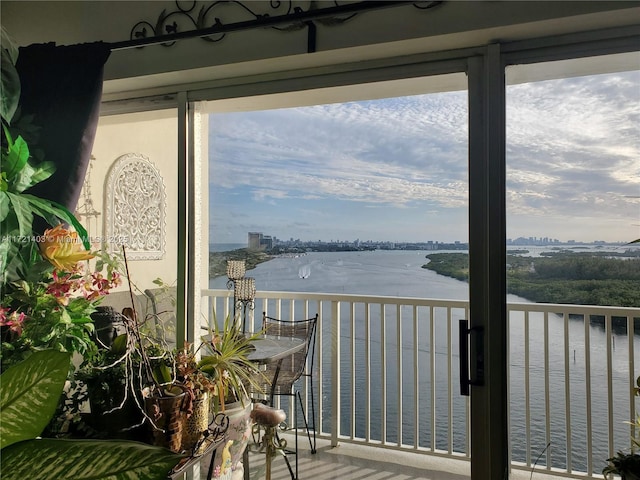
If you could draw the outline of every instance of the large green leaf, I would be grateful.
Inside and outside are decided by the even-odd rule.
[[[4,46],[6,45],[3,40],[2,50],[0,57],[0,84],[2,93],[0,99],[0,115],[9,123],[13,117],[18,105],[21,89],[19,76],[15,68],[13,59],[11,57],[11,52]],[[3,30],[3,38],[4,36],[4,28]]]
[[[11,63],[15,65],[17,61],[19,54],[19,50],[15,42],[2,25],[0,34],[1,38],[0,44],[6,52]]]
[[[13,232],[18,235],[26,237],[30,237],[33,231],[33,211],[30,200],[24,195],[6,192],[7,197],[8,197],[18,222],[18,232]]]
[[[33,167],[33,171],[31,174],[30,183],[29,187],[41,182],[45,180],[55,173],[56,168],[53,162],[46,161],[40,163],[35,167]]]
[[[0,222],[4,221],[10,211],[10,205],[9,198],[5,192],[0,190]],[[1,231],[0,234],[5,235],[9,232]]]
[[[0,466],[3,480],[22,480],[30,478],[38,478],[50,480],[165,480],[169,471],[175,466],[182,457],[164,449],[135,442],[117,441],[43,439],[42,439],[19,442],[2,451]]]
[[[26,166],[29,156],[29,149],[27,144],[21,136],[18,136],[15,141],[10,145],[6,154],[3,154],[3,161],[2,170],[6,173],[7,181],[12,179]]]
[[[9,124],[18,106],[21,89],[19,76],[15,66],[19,54],[19,50],[3,26],[1,29],[0,45],[1,51],[0,91],[1,93],[0,108],[0,113],[3,119]]]
[[[50,420],[58,404],[69,369],[70,361],[70,354],[51,350],[47,350],[35,353],[22,362],[6,370],[0,377],[0,410],[2,414],[0,425],[0,448],[28,439],[32,439],[41,434],[43,430]],[[2,454],[4,462],[4,450]],[[5,472],[3,467],[3,477]]]
[[[53,201],[39,198],[29,194],[24,194],[21,196],[28,198],[35,211],[42,217],[47,218],[47,213],[52,214],[64,221],[72,225],[82,240],[83,244],[88,251],[91,247],[87,232],[80,222],[76,218],[66,207]]]

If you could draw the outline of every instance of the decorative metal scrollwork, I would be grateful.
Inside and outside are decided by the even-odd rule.
[[[109,251],[117,252],[121,245],[126,245],[130,259],[139,260],[153,260],[162,259],[164,255],[166,220],[165,216],[166,204],[166,195],[164,183],[159,171],[148,158],[140,154],[127,154],[118,158],[110,168],[104,186],[106,209],[104,242]]]
[[[277,435],[277,430],[286,431],[287,427],[285,422],[275,427],[265,427],[254,423],[252,426],[252,442],[246,447],[255,453],[265,453],[269,448],[272,455],[278,450],[282,451],[287,448],[287,440]]]
[[[236,0],[218,0],[197,9],[198,0],[192,0],[187,2],[176,0],[176,10],[168,12],[164,8],[155,22],[141,21],[135,24],[130,32],[130,40],[134,42],[152,37],[169,37],[190,32],[208,42],[218,42],[224,39],[229,31],[237,31],[252,28],[270,28],[284,32],[290,32],[308,28],[308,53],[316,50],[316,22],[325,26],[341,25],[362,13],[387,6],[399,6],[410,4],[421,10],[431,9],[445,2],[442,1],[397,1],[393,2],[373,1],[366,1],[355,3],[341,3],[335,0],[326,6],[329,2],[310,1],[306,10],[299,6],[295,6],[293,0],[284,1],[272,0],[268,2],[256,2],[259,6],[268,5],[266,9],[260,12]],[[174,38],[160,44],[168,48],[177,42]],[[220,16],[223,12],[229,16],[223,21]],[[205,30],[204,34],[197,33]]]

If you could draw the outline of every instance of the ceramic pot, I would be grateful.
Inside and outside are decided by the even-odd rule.
[[[224,413],[229,417],[228,440],[225,444],[221,445],[216,452],[213,474],[213,478],[219,480],[229,480],[235,478],[234,473],[238,466],[251,434],[251,421],[250,416],[252,408],[252,404],[250,398],[246,398],[241,402],[239,401],[225,406]]]
[[[95,326],[95,335],[106,348],[110,348],[117,335],[117,330],[116,325],[121,318],[112,306],[98,306],[95,312],[90,315],[91,318]]]

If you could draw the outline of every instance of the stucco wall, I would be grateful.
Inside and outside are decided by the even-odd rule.
[[[166,234],[165,238],[164,253],[160,259],[148,260],[128,260],[132,281],[141,289],[153,287],[152,281],[160,276],[167,283],[175,282],[177,275],[177,176],[177,120],[175,110],[152,112],[102,117],[99,124],[92,153],[94,157],[91,175],[91,189],[94,206],[101,214],[99,221],[100,233],[94,234],[110,241],[116,241],[108,236],[105,227],[107,206],[104,186],[109,170],[120,156],[132,153],[146,156],[161,174],[166,194],[166,208],[162,226]]]

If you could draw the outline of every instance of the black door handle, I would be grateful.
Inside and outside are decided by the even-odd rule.
[[[482,326],[468,328],[468,320],[462,318],[459,322],[459,354],[460,389],[461,395],[469,396],[470,389],[470,385],[484,385],[484,347],[483,334],[484,330]],[[470,379],[469,338],[473,334],[475,342],[473,368],[474,374]]]

